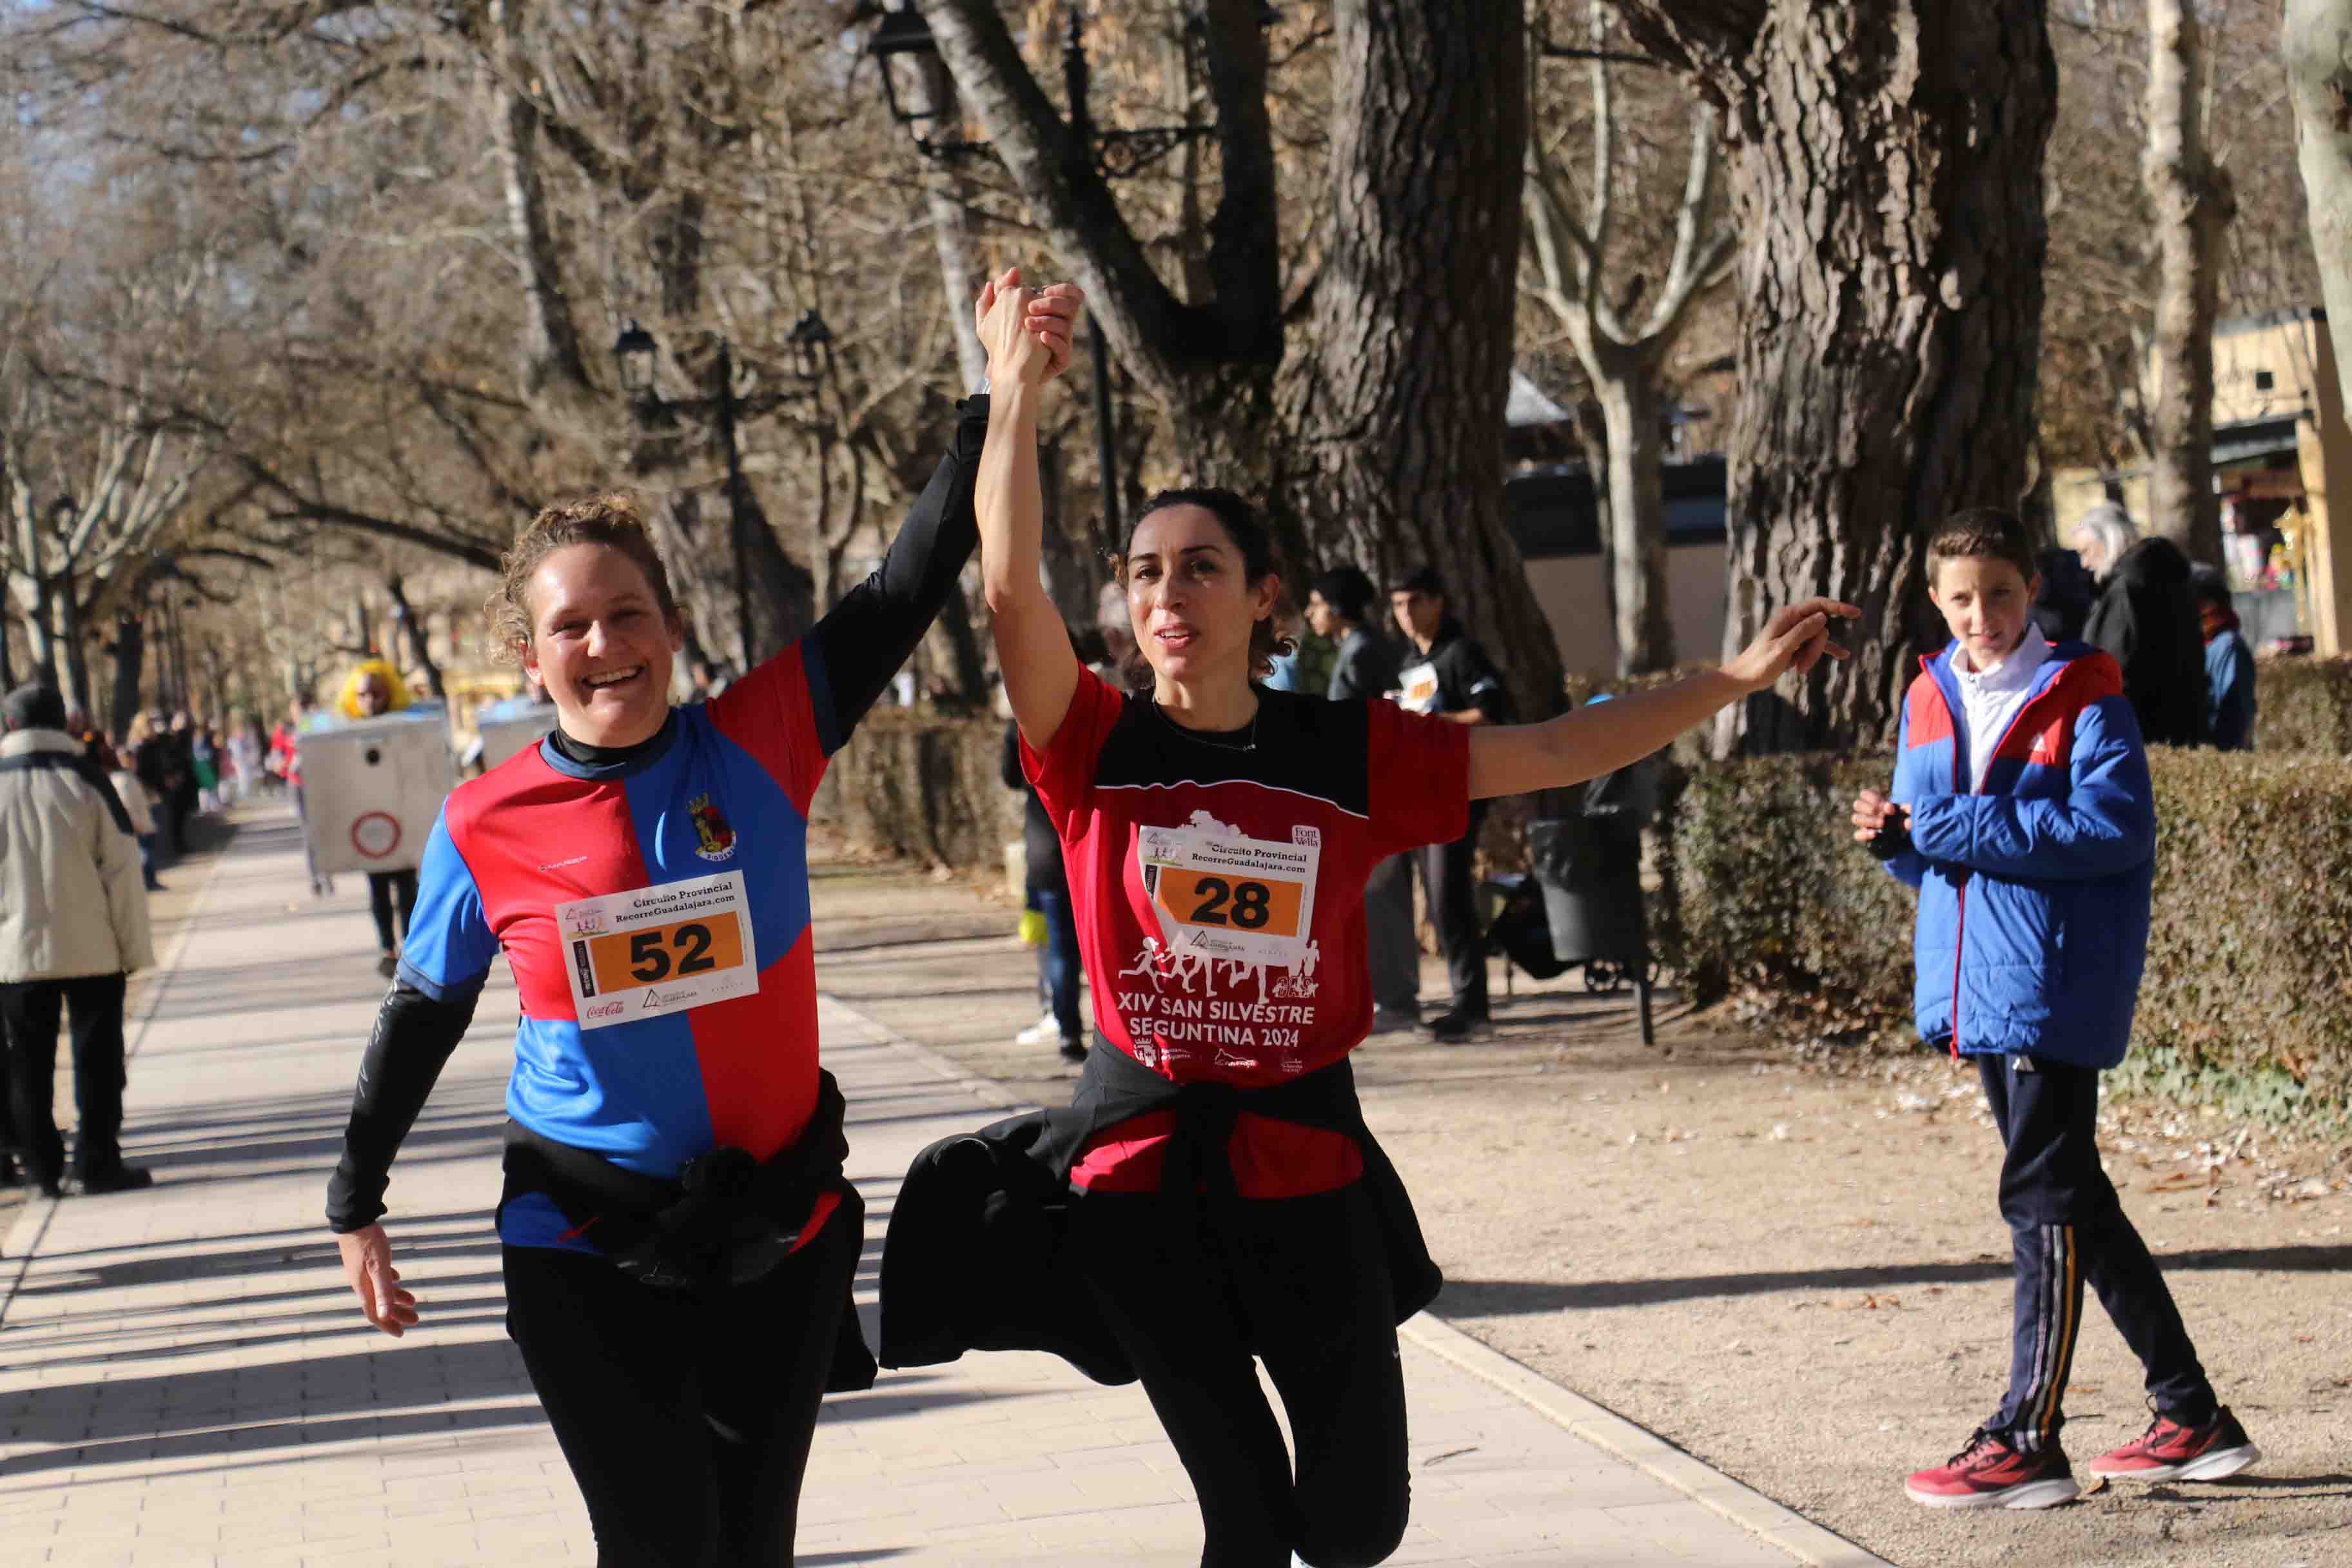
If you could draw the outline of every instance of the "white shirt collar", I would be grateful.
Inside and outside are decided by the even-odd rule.
[[[1951,661],[1954,671],[1965,689],[1973,689],[1986,693],[2012,692],[2026,688],[2047,658],[2052,647],[2038,626],[2029,622],[2019,646],[1994,670],[1979,673],[1972,668],[1965,647],[1956,648]]]

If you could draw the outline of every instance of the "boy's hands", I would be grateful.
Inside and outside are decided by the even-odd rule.
[[[1854,841],[1867,847],[1881,859],[1892,858],[1910,847],[1909,808],[1893,802],[1874,790],[1864,790],[1854,799],[1852,815]]]

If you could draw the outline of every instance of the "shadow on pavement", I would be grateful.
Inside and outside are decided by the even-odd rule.
[[[1732,1297],[1807,1289],[1868,1289],[1898,1286],[2002,1280],[2011,1277],[2011,1263],[2006,1259],[1625,1280],[1546,1282],[1448,1279],[1435,1307],[1448,1317],[1510,1316],[1572,1310],[1603,1309],[1716,1297]],[[2165,1271],[2334,1272],[2352,1269],[2352,1245],[2217,1249],[2160,1254],[2158,1260]]]

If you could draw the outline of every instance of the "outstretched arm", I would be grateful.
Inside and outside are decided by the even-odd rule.
[[[1049,746],[1068,711],[1082,670],[1060,615],[1039,577],[1043,510],[1037,453],[1037,427],[1047,363],[1044,346],[1020,326],[1026,310],[1025,289],[1001,293],[981,328],[992,363],[992,397],[987,437],[980,466],[976,500],[984,587],[1007,696],[1024,737],[1031,748],[1042,752]]]
[[[1583,708],[1538,724],[1475,727],[1470,734],[1469,794],[1473,799],[1528,793],[1580,783],[1644,758],[1732,702],[1770,685],[1788,670],[1807,671],[1825,654],[1841,658],[1851,656],[1831,639],[1830,622],[1859,616],[1857,607],[1818,598],[1780,611],[1741,655],[1717,670],[1704,672],[1653,690]]]
[[[912,508],[879,566],[821,618],[813,634],[826,687],[817,706],[821,742],[827,755],[840,748],[936,619],[977,542],[973,513],[974,483],[992,400],[982,395],[967,404],[952,446]],[[1047,375],[1066,363],[1078,296],[1073,286],[1062,285],[1026,296],[1021,322],[1045,353]],[[976,307],[983,314],[993,307],[1000,288],[1018,284],[1018,268],[985,287]]]

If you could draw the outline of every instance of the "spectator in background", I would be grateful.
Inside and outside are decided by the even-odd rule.
[[[194,727],[190,731],[192,773],[196,787],[197,809],[205,812],[217,811],[220,805],[220,755],[215,734],[209,728]]]
[[[166,719],[158,711],[136,717],[129,734],[132,746],[132,769],[146,789],[156,813],[160,853],[167,863],[182,852],[184,845],[174,832],[175,823],[169,806],[184,776]]]
[[[1044,921],[1045,939],[1038,948],[1040,987],[1048,1009],[1040,1020],[1016,1036],[1016,1043],[1030,1047],[1056,1039],[1064,1060],[1082,1064],[1087,1054],[1087,1031],[1079,1003],[1082,965],[1075,913],[1059,836],[1023,769],[1018,724],[1008,721],[1003,742],[1002,776],[1006,786],[1024,792],[1024,842],[1026,901]],[[1082,662],[1099,665],[1106,654],[1099,637],[1074,627],[1071,645]]]
[[[262,775],[261,747],[255,721],[249,714],[239,712],[234,715],[227,743],[236,797],[240,799],[249,798],[257,792]]]
[[[172,714],[168,732],[171,753],[172,789],[160,800],[170,822],[174,852],[184,855],[191,842],[187,826],[199,808],[200,790],[194,761],[195,732],[191,714],[184,709]]]
[[[85,761],[94,765],[103,765],[111,750],[104,736],[89,718],[86,710],[78,707],[68,707],[64,729],[80,746]]]
[[[1279,642],[1287,646],[1287,650],[1275,656],[1262,684],[1272,689],[1288,692],[1299,691],[1302,617],[1286,600],[1278,605],[1272,617],[1276,636]]]
[[[155,875],[156,826],[151,799],[143,784],[127,764],[124,759],[109,746],[103,757],[110,783],[130,820],[132,832],[139,847],[144,889],[151,892],[165,890]]]
[[[2053,548],[2040,551],[2037,555],[2038,591],[2032,615],[2045,639],[2053,645],[2080,639],[2098,594],[2095,578],[2075,551]]]
[[[1399,649],[1378,627],[1379,595],[1370,578],[1359,568],[1345,565],[1324,574],[1312,581],[1305,617],[1317,635],[1335,645],[1335,660],[1326,691],[1331,701],[1378,700],[1398,688]],[[1374,1035],[1419,1026],[1419,949],[1412,895],[1412,855],[1408,851],[1379,861],[1367,878],[1364,900],[1369,952],[1369,969],[1374,998]]]
[[[2127,512],[2113,502],[2102,502],[2090,508],[2076,521],[2068,539],[2082,564],[2098,584],[2104,584],[2126,552],[2138,540],[2138,530]]]
[[[2084,630],[2084,640],[2112,655],[2123,668],[2126,698],[2134,710],[2146,743],[2194,747],[2206,740],[2207,684],[2199,616],[2189,585],[2189,562],[2179,548],[2164,537],[2149,537],[2131,544],[2112,565]]]
[[[2207,683],[2207,726],[2209,742],[2219,750],[2251,750],[2257,711],[2256,674],[2252,650],[2240,629],[2228,577],[2222,570],[2200,563],[2192,569],[2192,586],[2200,615]]]
[[[1412,711],[1437,715],[1465,726],[1512,722],[1509,694],[1498,668],[1449,613],[1442,579],[1433,567],[1423,566],[1407,574],[1391,589],[1391,603],[1399,626],[1412,645],[1400,675],[1401,705]],[[1473,800],[1465,835],[1452,843],[1431,845],[1419,851],[1423,893],[1438,930],[1452,981],[1453,1006],[1429,1025],[1441,1043],[1459,1043],[1490,1031],[1485,947],[1477,919],[1473,870],[1477,840],[1486,815],[1486,801]]]
[[[401,947],[412,921],[418,896],[417,870],[414,868],[368,872],[372,913],[379,939],[378,973],[388,979],[395,974]],[[407,707],[412,700],[404,684],[389,663],[373,658],[362,661],[349,675],[336,708],[346,718],[362,720],[378,717]]]
[[[5,1021],[16,1146],[29,1179],[48,1197],[59,1196],[67,1172],[63,1142],[53,1116],[56,1048],[61,1017],[69,1019],[79,1120],[72,1172],[87,1194],[119,1192],[151,1185],[150,1173],[123,1163],[119,1144],[124,1081],[123,1008],[128,973],[153,963],[146,902],[130,818],[104,776],[84,760],[79,742],[65,731],[65,705],[55,689],[31,683],[8,693],[0,709],[7,733],[0,742],[0,1021]]]

